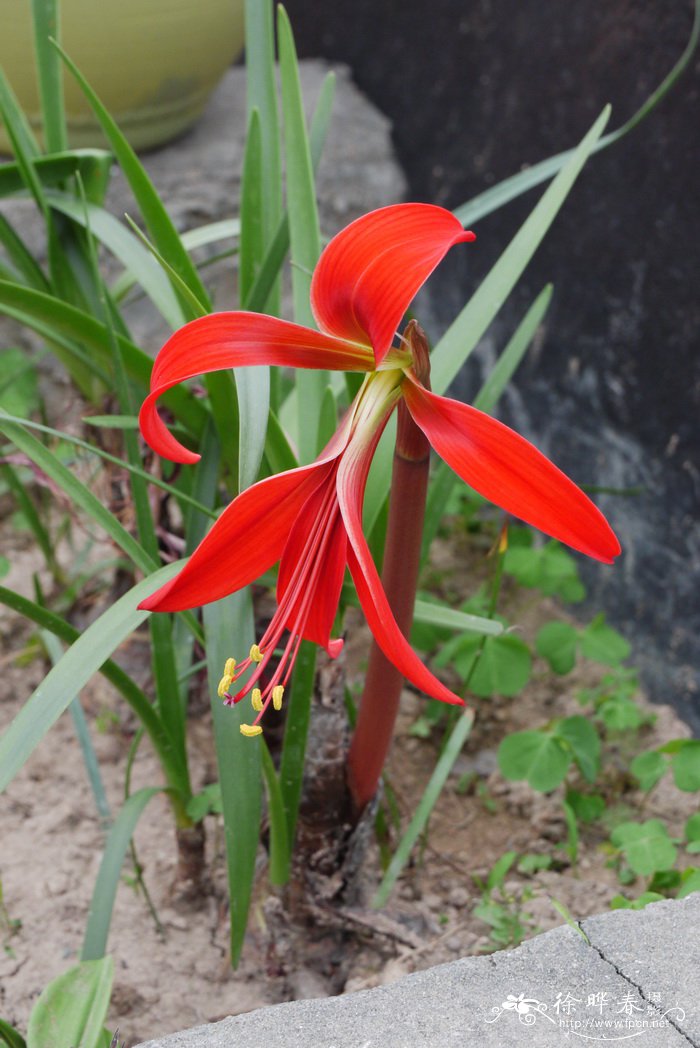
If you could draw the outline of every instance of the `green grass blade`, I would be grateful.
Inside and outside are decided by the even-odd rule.
[[[279,886],[285,884],[289,878],[290,854],[284,805],[278,777],[266,743],[262,739],[261,746],[262,769],[266,787],[270,833],[269,875],[271,884]]]
[[[278,7],[278,38],[286,168],[287,192],[292,268],[292,284],[295,321],[314,327],[309,297],[311,275],[321,251],[321,241],[312,164],[301,93],[297,57],[290,23],[285,11]],[[318,419],[324,391],[329,382],[327,373],[320,371],[300,371],[296,377],[298,441],[301,463],[311,461],[320,449],[319,442]]]
[[[36,438],[21,426],[7,420],[4,412],[0,408],[0,430],[18,449],[22,451],[55,482],[74,504],[78,506],[100,525],[137,567],[145,573],[149,573],[157,566],[157,562],[149,556],[129,533],[103,505],[93,492],[67,469],[59,459]]]
[[[246,302],[265,249],[265,203],[263,194],[264,172],[262,131],[259,111],[253,107],[250,115],[243,167],[241,191],[241,227],[239,257],[239,294],[242,308]],[[250,486],[256,479],[264,451],[270,400],[270,375],[269,366],[238,368],[235,373],[239,412],[239,447],[238,482],[241,489]]]
[[[13,144],[17,143],[21,152],[25,157],[33,159],[40,156],[41,151],[36,138],[13,90],[0,65],[0,114],[4,120],[8,136]]]
[[[413,847],[427,825],[430,816],[453,766],[471,730],[474,716],[472,710],[465,710],[459,717],[440,756],[408,827],[395,852],[371,904],[375,908],[380,908],[385,904],[401,872],[408,860]]]
[[[498,636],[504,631],[501,623],[495,620],[471,614],[437,603],[416,599],[414,613],[414,621],[425,623],[454,630],[458,632],[471,632],[483,635]]]
[[[140,229],[130,216],[126,215],[126,220],[134,233],[157,263],[162,273],[169,279],[171,286],[179,291],[181,299],[189,304],[190,318],[205,316],[208,311],[207,307],[188,286],[182,278]],[[184,322],[182,315],[179,324]]]
[[[11,465],[3,463],[0,467],[0,474],[5,480],[15,499],[18,508],[27,522],[44,557],[47,567],[55,577],[60,575],[60,570],[56,561],[52,540],[38,513],[33,501],[28,492]]]
[[[265,448],[265,457],[271,473],[280,473],[295,468],[298,464],[298,460],[277,417],[274,412],[270,411],[269,415]]]
[[[90,230],[93,235],[130,271],[136,281],[143,289],[171,328],[175,329],[184,323],[185,317],[180,304],[173,290],[171,282],[153,256],[121,222],[103,208],[88,204],[87,209],[82,202],[66,194],[49,191],[47,198],[53,208],[68,216],[74,221]]]
[[[17,271],[29,285],[41,291],[49,292],[49,284],[41,268],[16,232],[4,216],[0,214],[0,242],[4,247],[9,259]]]
[[[138,604],[175,575],[182,566],[182,561],[164,567],[136,585],[84,631],[32,694],[0,739],[0,792],[10,782],[58,718],[66,709],[74,696],[113,653],[127,636],[141,624],[149,613],[137,609]]]
[[[111,824],[111,812],[107,799],[96,753],[91,738],[86,718],[78,695],[70,702],[69,709],[81,751],[86,772],[99,817],[104,826]],[[63,654],[63,648],[53,633],[42,629],[40,633],[41,641],[54,666],[59,662]]]
[[[117,663],[108,658],[98,669],[101,673],[120,693],[136,715],[147,732],[162,763],[170,784],[177,787],[181,780],[181,770],[172,752],[172,747],[155,710],[144,693]],[[49,630],[61,640],[70,645],[79,640],[82,633],[59,616],[13,591],[0,586],[0,602],[32,621],[45,630]]]
[[[251,712],[249,703],[243,702],[234,707],[226,707],[218,697],[217,690],[226,658],[247,653],[255,638],[250,593],[246,590],[203,607],[203,616],[206,632],[206,656],[224,820],[231,921],[230,937],[231,961],[234,968],[238,965],[245,935],[250,907],[259,839],[262,799],[260,739],[242,737],[239,728],[241,723],[250,723]]]
[[[150,800],[163,790],[159,787],[145,787],[132,794],[125,802],[109,831],[100,867],[93,892],[81,954],[82,962],[103,957],[106,949],[113,908],[125,856],[139,819]]]
[[[54,187],[64,182],[76,173],[80,173],[86,186],[90,186],[93,179],[100,175],[106,162],[111,165],[112,157],[107,151],[96,149],[78,149],[36,158],[33,164],[35,173],[44,188]],[[8,196],[21,191],[26,188],[19,165],[15,162],[0,163],[0,197]]]
[[[65,63],[83,91],[128,182],[144,218],[150,237],[161,255],[165,258],[199,301],[203,303],[208,311],[212,308],[207,292],[172,222],[149,177],[134,151],[98,97],[72,61],[61,48],[55,45]],[[187,312],[190,304],[183,301],[183,306]]]
[[[553,285],[547,284],[532,304],[504,349],[483,385],[473,403],[478,410],[492,412],[506,387],[520,364],[549,307],[553,291]]]
[[[431,355],[431,379],[434,391],[443,394],[500,309],[538,247],[562,205],[609,118],[610,108],[606,107],[559,174],[546,191],[506,249],[481,284],[475,294],[448,329]]]
[[[60,60],[50,40],[60,38],[59,0],[31,0],[33,20],[35,53],[40,98],[43,122],[43,133],[45,150],[50,153],[64,151],[67,147],[67,137],[65,117],[62,71]]]
[[[287,712],[279,778],[287,821],[287,836],[291,850],[294,842],[303,782],[306,749],[316,668],[316,646],[307,640],[301,642],[286,700]]]
[[[26,1042],[16,1029],[0,1018],[0,1046],[10,1048],[27,1048]]]
[[[571,158],[576,150],[571,149],[548,158],[504,180],[456,209],[454,213],[465,226],[470,225],[501,207],[529,190],[554,177]],[[687,67],[697,48],[700,37],[700,0],[695,0],[693,26],[684,51],[667,76],[630,119],[619,128],[600,138],[591,151],[591,155],[599,152],[618,141],[636,127],[653,111],[672,88]]]
[[[20,285],[0,280],[0,311],[44,335],[51,332],[80,344],[97,357],[100,364],[109,365],[111,354],[109,335],[105,325],[81,310],[67,304],[55,297]],[[193,433],[201,433],[207,417],[206,408],[181,385],[164,394],[162,400]],[[153,361],[136,344],[117,334],[129,378],[147,390]]]
[[[83,1048],[99,1048],[103,1039],[103,1030],[110,1002],[115,964],[110,956],[97,960],[78,964],[51,981],[38,998],[30,1015],[27,1032],[27,1048],[56,1048],[60,1045]]]
[[[152,485],[168,493],[183,505],[212,520],[217,519],[218,514],[207,505],[187,493],[121,458],[113,455],[101,448],[72,435],[42,424],[7,414],[0,409],[0,420],[12,422],[23,427],[47,434],[59,440],[81,448],[140,477]],[[95,422],[95,417],[86,416],[83,421],[90,424]]]
[[[264,311],[275,281],[289,249],[289,215],[285,213],[280,221],[263,260],[245,305],[246,309],[259,312]],[[311,158],[314,171],[318,168],[329,125],[335,89],[335,76],[330,72],[323,82],[312,121],[309,140]]]

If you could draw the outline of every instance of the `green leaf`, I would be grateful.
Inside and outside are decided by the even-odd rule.
[[[658,751],[651,751],[646,753],[638,754],[632,761],[630,765],[630,771],[638,779],[640,788],[644,792],[650,791],[664,775],[668,767],[668,761]]]
[[[455,631],[470,632],[481,635],[497,636],[503,633],[503,625],[499,621],[475,615],[449,607],[437,601],[417,599],[414,606],[414,622],[425,623]]]
[[[14,269],[11,269],[3,264],[0,267],[0,276],[11,283],[16,281],[20,277],[30,286],[37,290],[47,292],[49,288],[49,283],[40,266],[13,228],[4,216],[0,213],[0,241]]]
[[[114,969],[112,957],[105,957],[99,960],[84,961],[53,980],[44,990],[33,1007],[28,1023],[27,1048],[56,1048],[60,1045],[72,1048],[98,1048],[101,1042],[102,1030],[109,1007]]]
[[[0,792],[6,787],[69,704],[74,696],[113,653],[127,636],[142,623],[149,613],[137,609],[138,604],[176,574],[182,566],[182,561],[166,566],[138,584],[122,597],[84,631],[32,694],[0,739]]]
[[[508,872],[511,868],[517,858],[517,852],[513,851],[507,851],[498,859],[491,869],[487,877],[486,888],[489,892],[502,885]]]
[[[292,270],[292,284],[295,321],[310,326],[315,326],[309,298],[311,275],[320,255],[321,243],[313,170],[302,100],[297,58],[290,22],[284,10],[280,5],[277,22],[281,92],[284,123],[284,139]],[[299,459],[302,464],[312,460],[319,450],[318,422],[323,393],[329,381],[327,373],[322,371],[299,371],[296,382]]]
[[[282,885],[287,882],[289,875],[290,853],[284,804],[280,784],[268,747],[263,740],[261,744],[262,769],[267,792],[268,814],[270,829],[270,882],[274,885]]]
[[[77,357],[83,361],[96,357],[100,364],[109,366],[111,351],[109,334],[105,326],[88,314],[50,295],[6,281],[0,281],[0,311],[33,329],[50,341],[63,337],[61,344],[70,346],[73,353],[84,347],[83,355]],[[201,432],[207,415],[205,407],[184,387],[175,387],[163,395],[162,403],[172,409],[186,426],[197,433]],[[153,361],[138,347],[127,339],[117,335],[127,372],[130,378],[142,386],[144,390],[148,389]],[[100,373],[107,382],[106,371]],[[86,350],[91,356],[85,356]]]
[[[672,757],[671,765],[675,783],[678,788],[687,792],[694,792],[700,790],[700,740],[685,740],[682,749]]]
[[[5,412],[24,416],[29,415],[36,409],[38,402],[38,391],[36,370],[33,362],[24,349],[12,347],[0,349],[0,406]]]
[[[152,254],[126,226],[103,208],[77,200],[67,194],[48,192],[47,198],[53,207],[90,231],[124,266],[143,289],[171,328],[176,329],[187,319],[170,281]]]
[[[207,309],[211,310],[211,302],[196,269],[183,245],[175,227],[138,157],[100,100],[75,65],[60,47],[56,46],[62,59],[73,75],[84,93],[114,153],[135,197],[145,221],[151,238],[161,255],[166,259],[200,302],[204,303]],[[184,310],[189,311],[189,303],[181,300]],[[179,295],[179,289],[174,287],[175,293]]]
[[[582,716],[578,715],[561,720],[556,726],[555,731],[556,736],[570,746],[575,760],[584,776],[588,782],[594,782],[600,768],[600,753],[601,747],[599,735],[589,720]]]
[[[371,904],[374,909],[384,906],[402,870],[408,861],[413,847],[425,829],[431,814],[453,767],[470,733],[474,716],[472,711],[464,709],[458,716],[455,724],[444,746],[427,786],[422,795],[407,829],[400,841]]]
[[[569,602],[580,601],[585,595],[585,590],[579,579],[577,565],[573,557],[556,542],[552,540],[539,547],[525,546],[510,546],[505,555],[504,570],[515,577],[521,585],[539,589],[544,595],[556,595]]]
[[[65,117],[63,83],[61,65],[55,50],[51,45],[51,39],[60,39],[59,0],[31,0],[34,32],[35,55],[41,105],[44,141],[47,152],[61,152],[67,148],[67,135]]]
[[[487,636],[470,679],[470,688],[477,696],[486,697],[496,694],[514,696],[520,692],[529,679],[532,661],[529,649],[523,641],[511,634],[504,634],[496,637]],[[466,666],[466,661],[460,670],[461,674]],[[475,640],[469,644],[479,643]]]
[[[694,844],[700,843],[700,813],[696,813],[689,817],[685,825],[685,836],[687,843]]]
[[[529,167],[486,191],[456,210],[455,214],[465,226],[503,206],[511,200],[555,175],[574,154],[574,150],[568,150]],[[682,55],[662,82],[629,120],[619,128],[603,137],[596,143],[591,152],[598,152],[618,141],[640,123],[659,103],[671,89],[689,63],[696,49],[700,32],[700,0],[696,0],[693,26],[686,46]]]
[[[692,893],[700,891],[700,869],[691,867],[683,872],[681,880],[681,886],[675,898],[681,899]]]
[[[260,739],[242,737],[239,724],[250,721],[250,705],[244,701],[233,707],[224,706],[216,693],[226,658],[248,651],[255,638],[250,593],[246,590],[205,606],[202,610],[206,633],[207,672],[213,720],[219,779],[221,788],[231,914],[231,962],[234,968],[238,965],[246,931],[254,881],[261,817],[262,795]],[[231,652],[232,637],[239,651]]]
[[[639,910],[644,908],[649,904],[658,901],[663,901],[666,897],[654,891],[644,891],[637,899],[629,900],[624,896],[620,894],[614,896],[609,903],[612,910],[620,909]]]
[[[498,761],[501,772],[508,780],[517,780],[526,779],[532,787],[540,792],[549,792],[554,789],[564,780],[571,762],[571,757],[559,738],[552,733],[537,731],[524,731],[509,734],[501,743],[498,750]]]
[[[571,789],[566,792],[566,802],[571,808],[578,820],[585,823],[591,823],[598,819],[602,815],[605,810],[606,805],[604,797],[598,794],[585,794],[575,790]]]
[[[626,822],[616,827],[611,834],[611,840],[622,852],[628,864],[636,874],[646,876],[672,867],[676,859],[677,849],[668,834],[666,827],[660,819],[651,819],[642,823]]]
[[[62,183],[79,172],[88,193],[89,198],[96,189],[96,185],[104,183],[106,177],[105,172],[112,165],[112,155],[105,150],[85,148],[65,151],[34,159],[34,170],[42,186],[49,187]],[[25,185],[19,165],[15,162],[0,163],[0,197],[7,196],[25,189]]]
[[[289,849],[293,849],[299,807],[302,791],[307,742],[315,677],[317,648],[310,641],[301,641],[287,698],[287,709],[283,747],[280,765],[280,781],[285,811]]]
[[[92,961],[103,956],[106,949],[115,898],[125,856],[139,819],[150,800],[162,791],[162,787],[145,787],[130,795],[122,807],[108,833],[105,848],[92,895],[81,955],[82,961]],[[104,1014],[99,1025],[104,1022]]]
[[[617,666],[630,656],[630,645],[618,631],[605,624],[605,616],[600,613],[585,629],[581,635],[581,652],[587,658],[609,666]]]
[[[519,231],[480,285],[478,290],[447,331],[431,355],[431,380],[436,393],[444,393],[502,306],[544,237],[609,119],[610,108],[606,107],[566,164],[546,191]]]
[[[146,573],[150,572],[156,565],[131,535],[93,493],[90,489],[74,476],[51,451],[22,427],[7,420],[4,413],[0,411],[0,430],[57,484],[60,490],[64,492],[76,506],[80,506],[118,545],[137,567]]]
[[[25,1040],[16,1029],[0,1018],[0,1046],[7,1046],[7,1048],[27,1048]]]
[[[578,639],[578,631],[568,623],[552,621],[543,625],[537,633],[535,645],[538,654],[546,660],[553,671],[560,675],[568,674],[575,667]]]

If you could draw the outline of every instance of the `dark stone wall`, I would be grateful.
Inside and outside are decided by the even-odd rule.
[[[700,222],[698,218],[700,155],[699,117],[700,61],[697,56],[669,97],[634,133],[590,162],[521,283],[455,388],[466,399],[476,390],[483,367],[504,342],[537,292],[551,279],[556,289],[543,334],[504,403],[504,414],[583,483],[644,488],[639,497],[599,499],[623,541],[624,557],[616,569],[586,568],[592,607],[601,606],[635,643],[636,657],[654,699],[673,702],[692,724],[700,728],[699,473]],[[522,167],[578,142],[607,101],[613,104],[612,127],[625,121],[664,77],[685,47],[692,21],[692,0],[569,0],[401,0],[336,0],[331,5],[287,0],[300,53],[348,63],[359,86],[393,120],[395,145],[410,184],[410,196],[454,207]],[[508,242],[542,190],[477,223],[478,243],[451,258],[431,281],[432,332],[446,325]]]

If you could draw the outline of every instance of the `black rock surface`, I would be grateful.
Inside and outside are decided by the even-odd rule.
[[[602,607],[634,643],[636,659],[653,699],[673,703],[696,728],[700,727],[699,473],[700,221],[698,217],[700,156],[700,61],[698,56],[656,112],[625,139],[590,162],[520,284],[456,384],[455,392],[468,400],[478,386],[480,375],[546,281],[556,286],[544,330],[504,402],[501,413],[582,483],[644,489],[640,496],[599,498],[625,546],[623,558],[614,569],[585,564],[591,611]],[[613,105],[613,128],[628,118],[667,74],[685,47],[692,23],[692,1],[649,0],[643,5],[621,0],[402,0],[401,4],[371,0],[336,0],[332,5],[287,0],[301,56],[315,55],[348,63],[359,86],[393,121],[395,147],[410,184],[409,197],[456,206],[521,168],[578,142],[606,103]],[[513,235],[542,190],[537,190],[477,224],[478,244],[452,256],[431,281],[432,332],[446,326]]]

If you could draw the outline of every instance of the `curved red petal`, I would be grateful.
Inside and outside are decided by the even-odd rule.
[[[586,495],[560,470],[530,443],[505,425],[472,407],[428,392],[410,375],[402,387],[407,405],[414,419],[437,452],[463,480],[486,498],[510,513],[579,551],[610,564],[620,552],[620,544],[602,513]]]
[[[450,690],[431,673],[413,650],[396,623],[362,530],[362,505],[367,476],[380,431],[372,442],[355,450],[350,446],[340,462],[337,480],[339,502],[348,538],[348,563],[363,611],[375,639],[390,662],[410,681],[423,692],[440,701],[455,705],[464,705],[464,701]]]
[[[265,315],[241,311],[213,314],[194,320],[174,333],[158,353],[152,370],[149,395],[143,403],[139,417],[140,428],[145,440],[156,452],[174,461],[189,463],[198,461],[199,456],[184,448],[169,432],[158,415],[156,403],[160,395],[178,383],[201,374],[223,369],[260,364],[268,364],[302,368],[363,371],[373,368],[375,359],[368,348],[298,325]]]
[[[332,468],[332,460],[319,462],[264,479],[239,495],[224,511],[176,577],[141,603],[140,608],[152,611],[174,612],[200,606],[228,595],[255,580],[280,558],[294,522],[310,494],[322,483]]]
[[[311,305],[319,327],[338,337],[372,345],[377,366],[389,350],[398,325],[418,290],[453,245],[475,239],[474,234],[463,230],[461,224],[449,211],[433,205],[410,203],[389,206],[372,212],[356,220],[334,237],[322,253],[314,273],[311,286]]]
[[[284,617],[290,630],[299,618],[303,616],[302,636],[328,650],[332,644],[330,634],[337,611],[347,560],[347,535],[338,509],[335,491],[335,478],[331,475],[309,496],[290,533],[281,558],[277,588],[277,599],[280,606],[291,585],[296,591],[293,602]],[[319,520],[330,497],[332,501],[323,521]],[[315,527],[322,527],[323,532],[313,543]],[[306,613],[301,613],[304,603],[309,607]],[[300,577],[299,569],[307,568]]]

